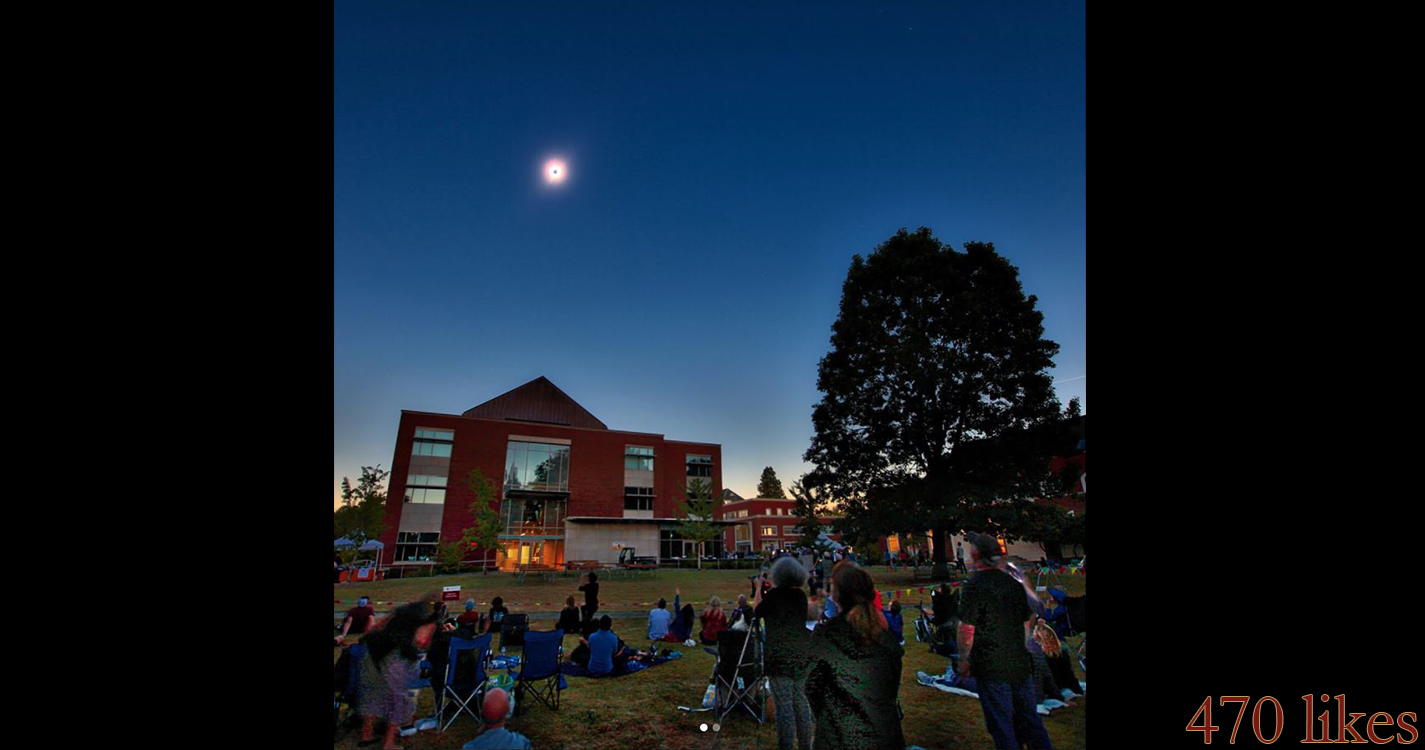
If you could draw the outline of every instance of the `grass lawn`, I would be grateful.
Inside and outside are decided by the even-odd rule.
[[[665,644],[683,653],[682,659],[623,677],[608,679],[569,678],[558,713],[535,703],[507,726],[529,737],[536,748],[619,748],[624,747],[711,748],[714,734],[698,730],[711,714],[681,712],[676,706],[699,706],[714,659],[699,648]],[[912,605],[905,614],[906,642],[899,699],[905,714],[902,728],[908,743],[928,748],[992,748],[978,701],[918,685],[915,672],[943,673],[947,661],[913,639],[914,602],[929,601],[927,582],[914,582],[909,572],[889,574],[885,567],[870,568],[879,590],[912,588],[913,594],[900,600]],[[726,601],[749,591],[748,571],[662,570],[650,577],[600,580],[601,613],[640,612],[637,617],[615,617],[613,631],[635,648],[646,647],[646,612],[661,595],[671,604],[676,586],[699,611],[712,594]],[[334,585],[334,600],[353,600],[362,593],[380,601],[409,601],[442,586],[461,585],[461,600],[473,597],[484,611],[498,594],[513,612],[558,612],[568,594],[583,602],[575,580],[565,579],[550,583],[529,578],[523,587],[509,574],[478,574]],[[761,726],[745,714],[731,716],[719,734],[718,745],[727,748],[776,748],[775,728],[771,721]],[[1056,747],[1084,748],[1086,696],[1042,719]],[[400,740],[408,748],[457,748],[478,734],[476,722],[463,715],[444,735],[431,730]],[[1059,576],[1057,583],[1073,594],[1085,593],[1086,576]],[[433,700],[429,690],[422,691],[417,716],[433,714]],[[359,732],[352,729],[339,738],[336,748],[356,748]],[[546,631],[554,624],[547,620],[533,620],[532,628]],[[577,635],[565,638],[565,658],[577,644]],[[395,606],[377,604],[378,613],[392,610]],[[335,604],[333,610],[346,610],[352,604]]]

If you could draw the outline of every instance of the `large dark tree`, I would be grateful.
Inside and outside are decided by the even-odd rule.
[[[1017,270],[988,243],[970,242],[961,253],[937,240],[926,227],[911,233],[901,229],[867,258],[854,257],[846,279],[829,352],[819,363],[818,388],[824,395],[813,412],[815,435],[804,458],[818,467],[805,481],[842,500],[846,511],[842,526],[877,533],[933,531],[935,575],[944,578],[948,533],[967,528],[1012,532],[1026,529],[1024,505],[1034,496],[1043,496],[1062,423],[1049,372],[1059,345],[1044,338],[1043,317],[1021,287]]]
[[[774,469],[769,466],[764,468],[764,470],[761,475],[757,489],[757,496],[764,498],[778,498],[785,499],[785,493],[782,484],[776,475]]]

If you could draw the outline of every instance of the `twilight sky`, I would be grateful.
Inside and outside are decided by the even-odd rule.
[[[400,409],[456,414],[543,374],[612,428],[722,444],[724,485],[751,497],[763,466],[773,465],[785,486],[811,468],[800,460],[810,441],[817,361],[826,351],[851,255],[867,254],[901,227],[928,226],[944,242],[988,241],[1019,267],[1026,292],[1038,296],[1049,338],[1062,346],[1054,373],[1061,400],[1086,397],[1086,11],[1082,3],[830,5],[766,8],[757,3],[651,3],[617,11],[581,9],[584,4],[472,3],[401,5],[346,2],[334,6],[334,489],[363,465],[391,466]],[[566,165],[561,183],[549,185],[542,170],[554,158]]]

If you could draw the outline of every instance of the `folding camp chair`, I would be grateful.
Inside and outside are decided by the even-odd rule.
[[[346,649],[346,655],[348,659],[348,668],[347,681],[344,689],[334,700],[334,735],[339,729],[340,708],[344,705],[353,713],[359,704],[358,692],[360,687],[360,666],[366,655],[368,646],[357,642]]]
[[[717,650],[706,649],[718,658],[713,670],[716,700],[714,707],[715,716],[718,722],[724,721],[728,715],[740,707],[760,723],[767,721],[765,708],[768,694],[764,669],[765,642],[759,619],[753,619],[750,627],[743,631],[726,631],[719,634]]]
[[[530,631],[523,635],[523,655],[520,671],[514,674],[516,681],[516,716],[525,707],[524,694],[530,696],[554,710],[558,710],[560,693],[563,631],[557,629],[551,632]]]
[[[469,713],[480,725],[484,723],[479,708],[483,703],[484,686],[487,678],[486,669],[493,634],[488,633],[475,639],[451,638],[449,655],[443,691],[438,699],[436,719],[439,723],[447,708],[453,702],[456,707],[455,712],[438,731],[445,732],[462,712]],[[459,669],[461,653],[470,653],[474,658],[473,670]]]
[[[525,635],[528,630],[528,614],[507,614],[504,618],[500,632],[501,636],[500,644],[502,651],[515,647],[523,648]]]

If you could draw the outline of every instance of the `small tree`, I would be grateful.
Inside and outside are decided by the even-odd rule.
[[[721,498],[712,494],[710,482],[704,479],[695,479],[691,484],[684,486],[682,492],[686,499],[679,501],[679,511],[681,518],[678,530],[682,538],[698,543],[698,569],[701,569],[701,559],[703,555],[703,545],[717,537],[720,532],[720,527],[714,523],[716,513],[722,506],[723,502]]]
[[[334,513],[334,538],[346,537],[354,542],[353,546],[342,551],[343,561],[348,563],[355,558],[361,546],[371,540],[378,538],[385,528],[385,508],[387,492],[383,484],[391,473],[381,469],[379,464],[374,467],[361,466],[361,476],[356,487],[352,487],[348,478],[343,476],[342,485],[343,507]]]
[[[769,466],[764,469],[760,478],[757,490],[758,497],[769,498],[776,498],[785,499],[785,493],[781,482],[777,477],[773,468]]]
[[[469,507],[476,523],[472,526],[464,529],[461,544],[463,550],[472,545],[480,547],[482,551],[482,575],[487,571],[489,552],[498,549],[499,534],[502,528],[499,515],[491,506],[494,495],[493,483],[485,477],[480,469],[476,468],[470,472],[468,484],[476,498]]]
[[[462,541],[447,541],[438,543],[436,556],[443,572],[458,572],[459,563],[463,560],[468,546]]]

